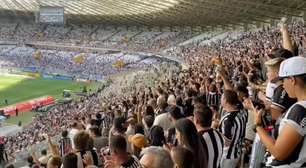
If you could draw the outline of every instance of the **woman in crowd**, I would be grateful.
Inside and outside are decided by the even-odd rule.
[[[196,127],[195,126],[192,121],[186,118],[184,118],[176,121],[175,126],[176,132],[176,136],[178,140],[179,144],[188,149],[193,153],[194,159],[193,163],[192,163],[195,168],[206,168],[207,166],[207,155],[204,150],[203,146],[201,142],[201,139],[197,133]]]
[[[164,131],[162,127],[158,126],[153,126],[151,129],[149,138],[150,144],[150,146],[163,146],[163,145],[166,141],[164,134]]]
[[[188,149],[187,148],[178,146],[179,147],[173,147],[171,150],[171,156],[173,161],[175,165],[175,168],[193,168],[193,164],[191,164],[193,161],[193,153]]]

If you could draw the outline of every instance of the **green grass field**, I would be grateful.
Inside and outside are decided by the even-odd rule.
[[[56,98],[61,98],[63,90],[66,89],[71,90],[75,92],[81,92],[84,85],[84,83],[74,82],[75,81],[55,80],[50,80],[38,78],[32,79],[34,78],[30,78],[23,76],[6,76],[0,75],[0,107],[6,106],[4,100],[7,99],[9,104],[13,104],[33,99],[39,97],[48,95],[52,96]],[[19,121],[26,122],[26,123],[30,122],[35,113],[30,113],[11,118],[6,122],[15,124]],[[93,84],[87,85],[87,89],[96,89],[99,85],[96,83],[91,83]]]

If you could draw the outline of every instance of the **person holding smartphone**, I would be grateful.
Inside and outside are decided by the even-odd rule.
[[[265,146],[272,156],[268,158],[266,166],[275,167],[306,167],[306,137],[305,139],[306,131],[306,64],[306,58],[304,57],[297,56],[288,59],[282,62],[280,66],[279,77],[283,80],[283,84],[284,88],[288,94],[292,98],[297,98],[297,102],[290,107],[280,120],[280,126],[278,130],[279,134],[278,139],[273,139],[266,131],[263,127],[262,124],[261,112],[254,110],[255,120],[254,130],[256,131],[259,136],[261,141]]]

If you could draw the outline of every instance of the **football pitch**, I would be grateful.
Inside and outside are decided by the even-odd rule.
[[[73,81],[63,80],[54,80],[38,78],[31,78],[24,76],[0,75],[0,107],[8,106],[5,103],[5,98],[8,102],[8,105],[10,105],[21,102],[48,95],[57,98],[61,98],[63,90],[70,90],[73,92],[81,92],[83,89],[84,84],[87,86],[87,90],[92,89],[97,89],[99,85],[96,83],[87,84]],[[30,123],[33,119],[36,113],[34,112],[25,112],[27,113],[22,113],[18,116],[12,117],[5,121],[6,124],[17,124],[20,120],[22,123],[22,125],[26,125]]]
[[[5,101],[6,99],[9,105],[29,100],[43,96],[48,96],[46,95],[52,96],[56,98],[61,98],[63,90],[67,89],[73,92],[81,92],[85,84],[83,83],[73,81],[63,80],[54,80],[38,78],[31,78],[24,76],[0,75],[0,107],[6,106]],[[95,82],[90,84],[86,84],[88,90],[90,89],[94,89],[98,86]]]

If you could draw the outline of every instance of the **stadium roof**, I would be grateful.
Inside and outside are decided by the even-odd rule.
[[[270,19],[279,19],[284,16],[298,16],[304,11],[306,11],[306,0],[0,0],[0,16],[12,18],[25,17],[34,20],[34,11],[38,10],[39,5],[54,6],[64,6],[68,22],[89,23],[106,23],[132,25],[159,25],[157,26],[174,25],[210,26],[221,25],[240,25],[244,23],[255,22],[266,22]]]

